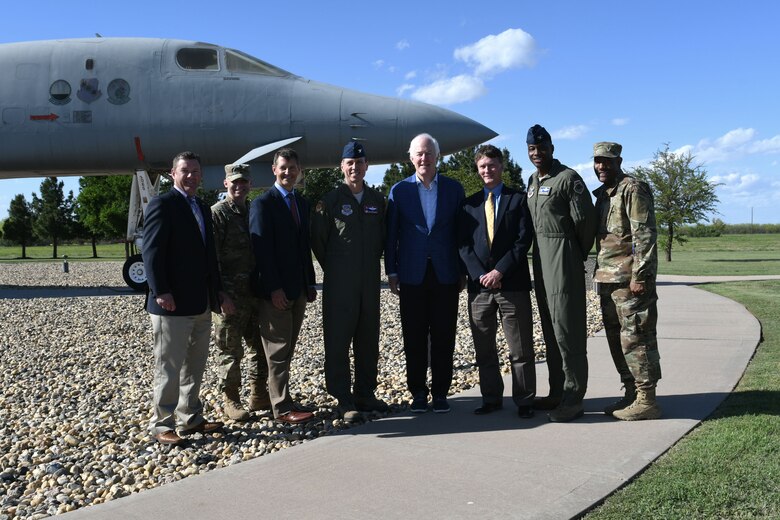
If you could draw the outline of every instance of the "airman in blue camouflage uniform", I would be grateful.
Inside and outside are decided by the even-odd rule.
[[[227,189],[227,198],[212,206],[213,227],[223,289],[236,304],[236,312],[231,315],[214,314],[215,331],[219,365],[219,386],[224,396],[224,412],[228,418],[241,421],[251,417],[240,401],[241,372],[240,367],[242,358],[246,357],[248,364],[248,377],[250,384],[249,411],[269,409],[271,405],[267,387],[268,370],[259,330],[260,302],[251,290],[250,277],[255,262],[250,240],[246,199],[251,187],[249,164],[231,164],[225,166],[226,175],[224,184]],[[246,342],[247,348],[245,356],[242,339]]]
[[[656,335],[657,313],[656,277],[657,273],[657,235],[652,192],[647,184],[621,172],[621,145],[613,142],[599,142],[594,145],[594,170],[603,185],[594,192],[599,223],[596,241],[597,251],[597,262],[594,279],[598,286],[605,330],[612,357],[625,389],[624,398],[606,408],[605,413],[621,420],[655,419],[661,416],[661,408],[656,404],[655,389],[661,374]]]

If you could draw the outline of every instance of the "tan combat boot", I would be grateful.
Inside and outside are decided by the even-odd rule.
[[[239,421],[245,421],[249,419],[250,415],[243,407],[240,401],[239,393],[237,389],[228,389],[226,388],[224,392],[224,404],[223,408],[225,416],[232,420]]]
[[[271,409],[271,402],[267,387],[265,383],[250,383],[249,411],[258,411]]]
[[[631,405],[636,400],[636,389],[634,383],[628,383],[624,385],[625,391],[624,397],[604,408],[604,413],[607,415],[612,416],[615,411],[624,409]]]
[[[618,410],[613,413],[613,417],[626,421],[630,421],[652,419],[656,419],[661,417],[661,410],[656,401],[655,389],[637,389],[637,393],[635,401],[629,406],[621,410]]]

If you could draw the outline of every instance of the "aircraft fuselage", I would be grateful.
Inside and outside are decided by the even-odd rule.
[[[468,118],[433,105],[357,92],[305,79],[235,50],[195,41],[136,38],[94,38],[0,44],[0,178],[61,175],[130,174],[137,170],[169,170],[171,157],[182,150],[193,150],[202,157],[207,188],[221,185],[222,165],[248,158],[258,164],[269,164],[275,144],[289,139],[300,155],[304,167],[336,167],[343,144],[351,139],[364,141],[372,164],[405,161],[409,140],[420,132],[429,132],[439,140],[444,155],[495,137],[496,133]],[[249,153],[263,146],[262,155]]]

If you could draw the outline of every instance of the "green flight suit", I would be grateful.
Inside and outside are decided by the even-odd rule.
[[[380,298],[380,260],[383,252],[385,232],[385,201],[383,195],[364,184],[363,196],[360,204],[346,184],[328,193],[316,206],[311,219],[311,247],[324,272],[323,295],[323,317],[326,389],[342,404],[373,400],[377,383],[379,348]],[[352,342],[354,361],[354,384],[351,391],[349,348]]]
[[[581,403],[587,388],[588,367],[586,350],[587,340],[585,261],[594,241],[597,222],[594,206],[584,182],[578,173],[554,159],[549,175],[540,180],[538,170],[530,178],[528,184],[528,205],[535,230],[533,254],[534,285],[546,348],[551,397],[561,397],[563,405],[575,405]]]

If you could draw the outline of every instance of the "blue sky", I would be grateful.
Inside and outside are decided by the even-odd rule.
[[[101,36],[136,36],[193,39],[236,48],[302,76],[361,91],[435,103],[470,117],[500,133],[493,144],[508,148],[526,175],[533,170],[526,156],[525,132],[537,122],[553,133],[556,158],[581,172],[591,190],[599,186],[592,169],[592,143],[606,139],[624,144],[624,166],[646,165],[666,142],[672,150],[690,151],[719,185],[719,219],[733,223],[759,223],[780,223],[780,41],[780,2],[768,0],[741,3],[709,1],[573,1],[529,2],[522,0],[390,2],[301,1],[285,4],[259,1],[185,2],[68,3],[29,0],[4,5],[0,43],[42,39]],[[16,194],[37,192],[41,180],[0,180],[0,218],[5,218],[9,201]],[[368,181],[380,183],[385,167],[371,167]],[[76,179],[66,180],[66,189],[78,189]]]

